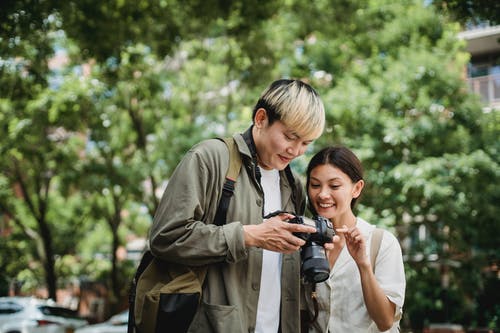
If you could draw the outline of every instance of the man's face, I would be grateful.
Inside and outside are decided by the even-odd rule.
[[[259,165],[265,169],[273,169],[282,170],[295,158],[304,154],[308,146],[316,138],[304,137],[299,134],[299,129],[293,129],[288,127],[280,121],[276,121],[271,125],[269,125],[267,115],[264,109],[260,109],[255,116],[254,131],[254,138],[256,146]]]

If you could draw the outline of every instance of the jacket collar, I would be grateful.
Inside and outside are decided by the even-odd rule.
[[[240,138],[244,139],[244,144],[241,145],[244,146],[246,153],[250,155],[255,175],[256,178],[258,183],[260,184],[261,175],[258,166],[256,147],[253,137],[252,132],[253,126],[252,124],[245,132],[241,134]],[[241,148],[239,144],[240,150],[241,152]]]
[[[252,124],[243,134],[242,132],[242,136],[246,144],[252,158],[252,159],[256,160],[257,158],[256,148],[252,133],[253,126]]]

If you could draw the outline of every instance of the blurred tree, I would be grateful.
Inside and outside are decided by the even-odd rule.
[[[465,25],[471,25],[475,26],[480,25],[485,22],[489,22],[492,25],[496,25],[500,23],[500,3],[497,1],[475,1],[445,0],[434,0],[430,2],[439,10],[442,11],[453,19],[460,22]]]
[[[61,179],[77,171],[73,167],[85,145],[84,131],[87,112],[92,102],[91,82],[83,80],[68,68],[65,51],[72,47],[66,43],[64,32],[59,29],[61,22],[57,14],[53,12],[48,2],[32,1],[6,1],[1,3],[0,18],[0,125],[5,134],[0,144],[2,156],[0,163],[3,172],[0,190],[0,206],[4,220],[14,227],[7,243],[10,249],[22,248],[24,256],[20,259],[14,255],[10,260],[24,266],[24,271],[36,274],[24,274],[30,277],[44,276],[44,280],[25,284],[33,287],[46,284],[49,298],[56,299],[57,276],[55,262],[59,254],[74,253],[74,239],[82,238],[79,228],[87,213],[74,201],[75,189]],[[6,274],[17,272],[22,275],[19,265],[9,265]],[[28,240],[25,244],[18,241],[22,234]]]
[[[172,105],[182,107],[173,111],[173,117],[165,117],[163,105],[169,92],[168,77],[161,77],[155,72],[162,64],[155,67],[149,49],[163,56],[184,38],[199,35],[208,42],[210,37],[232,35],[238,38],[255,32],[255,27],[273,13],[273,1],[257,7],[253,2],[213,5],[203,1],[179,2],[123,2],[97,5],[91,2],[25,1],[2,2],[0,40],[2,44],[2,72],[9,74],[3,77],[2,108],[2,127],[7,129],[11,139],[2,143],[7,173],[4,191],[3,214],[25,230],[29,224],[21,216],[18,205],[27,205],[38,224],[38,230],[28,229],[33,237],[40,233],[41,245],[37,254],[44,264],[49,297],[55,299],[56,275],[54,269],[55,252],[52,243],[57,238],[54,230],[47,218],[52,203],[61,200],[48,200],[49,196],[72,193],[71,183],[90,190],[97,182],[100,195],[93,194],[84,209],[91,210],[93,221],[106,220],[112,232],[112,289],[118,294],[116,250],[120,242],[117,235],[123,208],[133,199],[144,202],[151,216],[157,205],[158,179],[163,180],[169,175],[163,170],[173,166],[165,163],[165,157],[174,156],[177,162],[179,154],[173,151],[159,158],[154,145],[166,148],[169,140],[183,152],[199,138],[209,136],[212,131],[206,131],[208,109],[199,114],[196,101],[203,97],[199,88],[188,82],[194,93],[187,98],[172,98]],[[65,66],[67,72],[61,73],[49,67],[50,62],[60,60],[54,51],[64,52],[65,48],[73,49],[61,59],[73,61]],[[79,154],[91,147],[95,156],[78,164]],[[269,62],[261,60],[257,51],[246,57],[256,56],[254,66],[269,67]],[[67,34],[78,44],[57,45],[54,39],[65,38]],[[237,60],[226,47],[224,61],[231,62]],[[91,80],[86,72],[97,67],[97,80]],[[12,191],[18,184],[23,193],[16,197]],[[226,102],[231,104],[232,94],[225,93]],[[150,45],[144,45],[134,46],[138,39]],[[249,67],[249,60],[237,64]],[[27,140],[26,133],[37,133]],[[31,164],[32,154],[36,155],[35,164]],[[162,131],[161,125],[167,126],[167,133]],[[88,172],[91,178],[80,177]],[[85,99],[95,93],[96,98]],[[198,73],[191,71],[195,80]],[[90,125],[90,136],[85,132]],[[102,87],[93,87],[96,82]]]
[[[76,227],[83,215],[78,212],[78,206],[68,205],[72,192],[68,191],[63,195],[61,188],[70,184],[60,184],[60,178],[67,172],[73,172],[73,162],[79,158],[79,152],[84,149],[84,140],[80,133],[83,128],[87,106],[91,103],[87,82],[83,82],[68,74],[56,89],[48,83],[53,71],[49,67],[49,60],[52,56],[44,44],[54,45],[54,36],[48,33],[37,41],[20,41],[14,46],[9,46],[10,41],[2,39],[3,48],[18,47],[19,51],[18,57],[2,58],[0,92],[0,124],[5,134],[0,145],[2,157],[0,163],[3,173],[0,203],[4,216],[9,218],[26,236],[34,241],[35,256],[42,264],[50,297],[55,299],[56,279],[54,268],[55,255],[60,250],[68,250],[69,243],[60,243],[64,238],[62,233],[69,232],[68,228],[55,228],[61,216],[67,215],[66,224]]]
[[[263,87],[277,77],[298,77],[311,83],[321,92],[327,111],[327,130],[307,154],[327,144],[342,143],[356,150],[365,165],[368,185],[358,211],[370,221],[395,229],[404,246],[408,281],[404,325],[418,328],[431,321],[455,320],[465,325],[474,324],[498,327],[499,307],[486,311],[482,306],[494,304],[499,279],[483,269],[497,267],[500,255],[495,245],[497,227],[499,126],[498,112],[483,113],[477,99],[469,94],[461,76],[468,58],[456,36],[460,25],[448,21],[433,5],[417,0],[386,1],[382,0],[258,1],[123,1],[98,4],[91,1],[46,1],[25,0],[2,2],[0,14],[0,125],[8,135],[0,144],[2,175],[0,179],[0,201],[3,217],[15,226],[5,246],[7,251],[36,253],[30,242],[13,242],[41,231],[43,224],[34,221],[48,221],[53,258],[59,258],[55,270],[64,276],[80,273],[96,279],[108,278],[116,298],[124,293],[127,267],[117,262],[116,251],[131,231],[145,235],[164,185],[184,152],[201,139],[245,129],[250,123],[251,109]],[[0,266],[27,278],[39,273],[39,265],[31,273],[6,259]],[[73,250],[79,253],[83,266],[77,269],[63,267]],[[48,66],[65,50],[69,61],[62,71]],[[111,259],[109,263],[96,259],[96,253],[107,253]],[[307,157],[293,164],[297,171],[303,170]],[[14,195],[23,180],[26,193]],[[37,207],[46,207],[44,216]]]
[[[373,221],[395,229],[401,242],[412,245],[404,248],[409,273],[405,325],[420,329],[428,321],[454,321],[468,325],[482,313],[472,301],[478,292],[485,293],[482,271],[492,265],[498,265],[500,254],[493,244],[496,240],[499,192],[495,185],[499,176],[498,153],[499,145],[492,133],[499,133],[498,112],[484,113],[476,97],[468,93],[462,74],[468,59],[456,37],[459,25],[448,22],[431,7],[427,7],[418,1],[370,1],[365,8],[359,8],[349,20],[357,29],[354,35],[346,34],[330,40],[324,32],[329,28],[311,30],[301,45],[301,54],[295,67],[315,71],[315,85],[320,88],[329,112],[327,132],[318,140],[318,144],[344,144],[354,149],[361,158],[366,169],[367,186],[359,210],[361,215],[368,215]],[[438,285],[436,294],[422,287],[425,280],[427,288],[435,288],[436,276]],[[448,307],[454,307],[464,304],[460,311],[444,311]],[[426,237],[419,243],[418,234],[426,230]],[[474,323],[486,325],[488,320]],[[432,295],[434,301],[424,300]],[[499,317],[497,312],[490,319]]]

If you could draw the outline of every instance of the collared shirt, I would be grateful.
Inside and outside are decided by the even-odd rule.
[[[327,281],[316,285],[320,311],[317,319],[311,328],[309,332],[325,332],[338,333],[348,332],[353,333],[380,332],[371,318],[364,303],[360,275],[357,265],[350,255],[345,245],[330,272],[330,277]],[[386,295],[396,306],[395,318],[401,313],[404,301],[406,284],[401,249],[398,241],[395,236],[385,230],[377,257],[375,267],[375,276],[381,288]],[[376,227],[357,217],[357,226],[367,241],[366,246],[367,255],[370,256],[370,247],[372,232]],[[399,320],[395,320],[393,327],[386,332],[398,332]]]

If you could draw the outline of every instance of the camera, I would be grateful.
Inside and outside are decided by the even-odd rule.
[[[311,219],[304,216],[296,216],[288,221],[290,223],[310,225],[318,230],[314,233],[294,233],[294,235],[306,241],[306,242],[301,249],[301,271],[302,277],[305,282],[313,283],[322,282],[328,279],[330,273],[329,262],[326,256],[325,250],[323,246],[326,243],[332,243],[332,238],[335,234],[335,233],[332,223],[327,219],[318,215]]]

